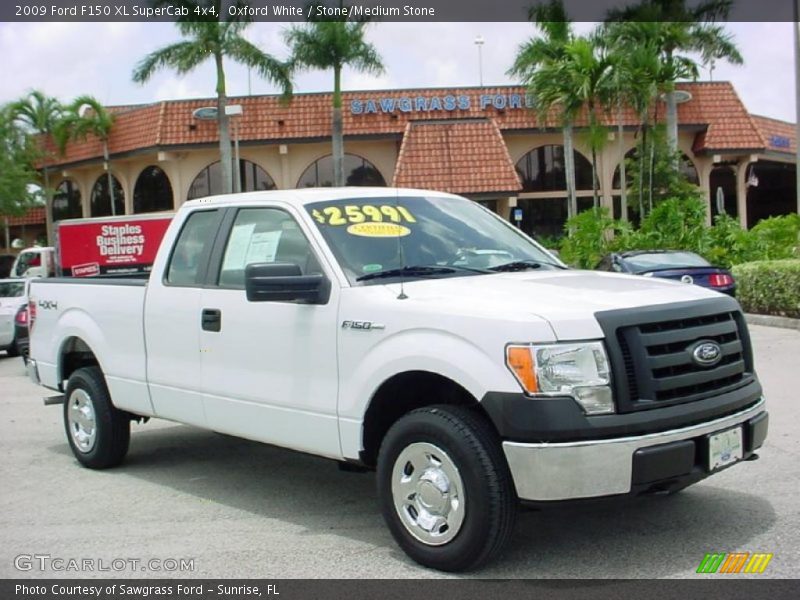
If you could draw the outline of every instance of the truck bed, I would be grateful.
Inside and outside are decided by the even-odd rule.
[[[146,383],[146,355],[143,322],[143,312],[148,278],[107,276],[91,278],[53,278],[32,280],[29,292],[30,301],[34,303],[36,316],[31,329],[31,343],[37,354],[36,358],[42,385],[63,392],[63,365],[58,364],[63,348],[76,343],[77,336],[84,340],[99,361],[115,404],[118,408],[144,415],[152,415],[152,408]],[[87,285],[94,289],[90,295],[85,292]]]

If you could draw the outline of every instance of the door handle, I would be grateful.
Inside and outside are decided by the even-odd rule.
[[[221,332],[221,310],[217,309],[203,309],[201,321],[202,325],[202,329],[206,331],[217,332]]]

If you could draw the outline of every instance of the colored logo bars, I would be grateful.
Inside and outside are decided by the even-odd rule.
[[[716,573],[723,574],[754,573],[758,574],[763,573],[766,569],[773,556],[773,553],[757,553],[741,552],[739,553],[706,553],[703,559],[697,569],[696,573],[712,574]]]

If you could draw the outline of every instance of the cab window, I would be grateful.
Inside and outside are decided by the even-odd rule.
[[[217,282],[220,287],[239,289],[244,289],[244,275],[246,267],[251,264],[262,263],[285,263],[297,265],[303,275],[322,272],[308,241],[295,219],[283,210],[270,208],[239,209],[228,237]]]
[[[201,269],[203,262],[203,257],[207,256],[214,239],[214,233],[217,220],[217,210],[196,212],[189,216],[182,229],[174,248],[167,271],[166,282],[173,285],[196,285],[200,283]]]

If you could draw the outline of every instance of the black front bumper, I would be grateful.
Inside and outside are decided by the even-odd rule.
[[[587,440],[595,440],[642,435],[685,427],[709,421],[738,412],[756,403],[762,395],[762,389],[757,379],[750,382],[732,391],[702,400],[646,410],[621,414],[590,416],[585,415],[581,407],[570,397],[533,398],[521,393],[487,393],[480,402],[503,440],[518,442],[565,442]]]

